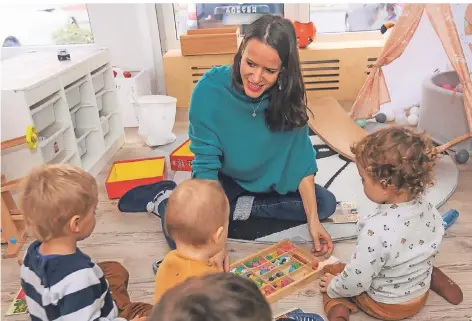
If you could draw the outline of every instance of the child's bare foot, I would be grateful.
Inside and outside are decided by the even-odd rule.
[[[350,312],[349,308],[342,304],[338,304],[333,307],[332,307],[327,316],[329,321],[349,321]]]
[[[457,305],[461,303],[463,299],[463,295],[462,291],[458,285],[454,282],[437,267],[433,267],[431,282],[430,289],[432,290],[447,301],[452,304]]]

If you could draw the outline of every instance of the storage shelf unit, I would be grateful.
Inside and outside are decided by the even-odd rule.
[[[71,61],[59,61],[54,53],[38,52],[29,53],[2,61],[1,135],[2,141],[25,135],[28,126],[33,125],[38,133],[39,141],[36,149],[30,149],[25,145],[6,151],[2,155],[2,172],[10,179],[24,177],[32,167],[45,163],[69,163],[81,167],[95,176],[124,143],[124,130],[119,113],[115,84],[108,51],[104,49],[81,51],[71,51]]]

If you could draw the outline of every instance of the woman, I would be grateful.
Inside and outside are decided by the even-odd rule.
[[[315,153],[308,134],[308,114],[306,95],[299,61],[295,30],[291,22],[278,16],[266,15],[249,25],[242,43],[232,65],[211,68],[198,82],[192,94],[189,113],[189,136],[191,140],[190,148],[194,155],[192,178],[220,180],[231,204],[231,215],[233,220],[245,220],[250,216],[307,222],[314,244],[314,252],[318,255],[332,254],[333,246],[330,236],[319,222],[335,212],[336,200],[333,194],[324,188],[314,183],[317,170]],[[162,218],[164,206],[159,211]]]

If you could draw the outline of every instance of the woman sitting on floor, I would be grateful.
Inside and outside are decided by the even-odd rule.
[[[306,222],[314,242],[315,255],[330,255],[333,250],[333,244],[330,236],[320,222],[333,214],[336,207],[336,199],[332,193],[315,183],[315,176],[318,170],[315,151],[309,138],[307,98],[301,72],[295,31],[292,22],[279,16],[265,15],[249,25],[232,65],[214,67],[206,73],[196,85],[191,98],[189,114],[189,136],[191,140],[190,149],[195,154],[192,177],[220,181],[231,204],[231,220],[246,220],[250,217]],[[160,191],[165,195],[158,200],[158,213],[163,221],[168,192]],[[169,245],[174,248],[173,241],[166,235]]]

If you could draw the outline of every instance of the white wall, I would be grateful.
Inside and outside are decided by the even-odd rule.
[[[157,73],[162,74],[162,57],[160,48],[159,35],[154,5],[141,3],[133,4],[88,4],[90,21],[96,45],[102,47],[106,47],[110,49],[112,63],[124,70],[136,70],[149,68],[153,69],[153,93],[162,92],[163,79],[157,82]],[[159,82],[159,88],[156,87]]]
[[[112,64],[118,66],[124,70],[137,70],[151,68],[153,77],[152,82],[153,93],[165,94],[164,76],[162,61],[162,56],[159,38],[159,32],[154,4],[136,3],[120,4],[116,3],[104,4],[99,4],[95,3],[87,5],[90,21],[95,42],[93,46],[100,47],[107,47],[110,51]],[[2,48],[2,59],[6,59],[10,57],[33,49],[38,51],[45,50],[55,52],[58,48],[52,45],[51,47],[7,48]],[[75,47],[89,47],[91,45],[79,46],[70,46],[71,50]]]

